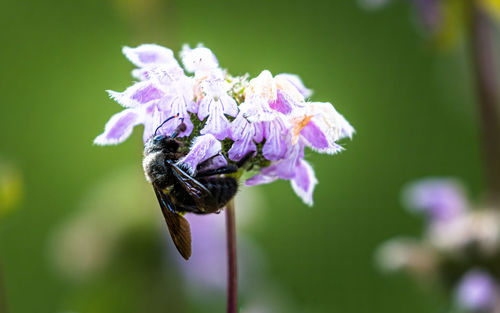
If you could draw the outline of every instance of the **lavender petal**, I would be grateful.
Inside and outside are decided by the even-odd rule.
[[[112,99],[116,101],[124,107],[128,108],[132,108],[140,106],[150,102],[154,100],[158,100],[163,96],[163,92],[150,83],[146,81],[144,82],[139,82],[129,87],[123,92],[117,92],[110,90],[107,91],[109,95]]]
[[[128,138],[132,132],[134,126],[140,123],[140,115],[133,109],[126,109],[112,116],[105,126],[105,130],[102,134],[95,138],[94,144],[103,145],[110,145],[117,144],[122,142]]]
[[[185,165],[189,168],[190,175],[195,175],[195,170],[199,164],[212,157],[216,155],[221,151],[222,147],[221,142],[216,139],[212,134],[207,134],[205,135],[196,137],[191,145],[189,153],[183,158],[177,162],[177,165],[181,163]]]
[[[296,169],[296,173],[295,177],[291,181],[292,188],[295,192],[307,205],[312,206],[313,204],[313,193],[315,186],[318,182],[315,176],[314,171],[308,162],[304,160],[300,160]]]
[[[178,64],[174,57],[172,50],[155,44],[143,44],[135,48],[125,47],[122,50],[123,54],[135,65],[139,67],[144,67],[153,65],[168,64]]]
[[[312,94],[312,90],[309,89],[305,87],[298,75],[286,73],[282,73],[277,75],[276,74],[276,78],[282,78],[289,82],[290,83],[301,93],[304,98],[309,98]]]

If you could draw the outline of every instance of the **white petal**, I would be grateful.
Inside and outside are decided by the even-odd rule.
[[[224,113],[233,117],[237,117],[236,116],[238,112],[237,102],[233,98],[228,95],[223,95],[219,100],[220,103],[222,104]]]
[[[312,90],[305,87],[298,75],[285,73],[281,73],[281,74],[276,75],[275,79],[278,80],[282,79],[287,81],[294,86],[297,91],[305,98],[309,98],[312,94]]]
[[[182,62],[187,72],[193,73],[200,71],[210,71],[218,68],[219,65],[217,59],[210,49],[206,48],[200,44],[197,48],[191,49],[188,45],[184,45],[182,50],[180,54]]]
[[[268,102],[276,100],[277,94],[277,87],[272,75],[270,71],[264,69],[257,77],[252,79],[249,83],[245,90],[245,97],[249,97],[254,95],[258,95],[264,98]]]
[[[122,50],[123,54],[134,64],[139,67],[144,67],[154,65],[167,64],[174,63],[178,64],[174,57],[172,50],[155,44],[144,44],[134,48],[125,46]]]
[[[329,141],[334,142],[340,139],[347,137],[351,138],[354,133],[354,129],[346,119],[339,113],[335,109],[331,103],[325,102],[312,102],[308,104],[308,110],[311,112],[309,113],[314,115],[313,120],[322,130],[328,137]]]

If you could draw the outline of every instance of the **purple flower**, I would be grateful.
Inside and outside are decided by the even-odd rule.
[[[247,120],[243,114],[239,114],[236,118],[231,124],[229,130],[229,136],[234,142],[231,148],[228,152],[229,159],[236,161],[240,160],[246,155],[250,152],[257,152],[257,148],[255,142],[260,143],[263,139],[263,130],[262,123],[256,122],[252,123]]]
[[[312,205],[313,193],[317,180],[311,165],[304,158],[306,148],[322,153],[335,154],[343,149],[336,141],[353,135],[354,129],[347,121],[330,103],[306,101],[313,94],[296,75],[284,73],[274,76],[266,69],[248,82],[247,75],[233,77],[219,67],[219,63],[212,51],[200,45],[193,49],[185,45],[180,54],[186,72],[195,74],[189,77],[175,59],[172,50],[155,45],[149,44],[131,48],[125,47],[122,52],[139,68],[133,71],[133,75],[140,80],[122,92],[109,91],[110,96],[124,107],[123,111],[113,116],[105,126],[105,131],[94,140],[96,144],[115,144],[124,141],[131,133],[135,125],[144,124],[143,138],[145,143],[155,134],[171,135],[181,122],[186,123],[186,130],[177,136],[186,146],[187,140],[182,137],[194,138],[188,154],[180,160],[188,167],[191,175],[202,168],[213,168],[227,165],[226,154],[232,162],[239,161],[250,153],[257,157],[249,160],[249,167],[261,171],[247,181],[248,185],[268,183],[278,179],[290,180],[293,189],[307,204]],[[180,117],[163,124],[171,116]],[[224,140],[224,145],[218,140]]]
[[[490,274],[481,270],[474,269],[469,271],[463,276],[456,289],[456,298],[459,305],[467,310],[476,311],[488,311],[492,309],[498,300],[498,286]]]
[[[293,189],[300,198],[308,205],[312,206],[313,202],[313,194],[314,188],[317,183],[314,171],[309,163],[303,159],[304,157],[304,143],[301,142],[289,147],[290,148],[286,153],[287,157],[278,161],[274,162],[268,167],[262,169],[260,174],[258,174],[248,179],[245,184],[249,186],[271,183],[272,182],[279,178],[281,179],[290,180]]]
[[[167,118],[177,114],[185,120],[187,128],[179,137],[188,136],[193,128],[190,118],[189,112],[196,111],[197,107],[194,102],[194,95],[193,90],[194,82],[193,78],[187,77],[175,59],[171,50],[155,45],[148,44],[133,48],[124,47],[123,52],[134,64],[140,67],[139,71],[134,71],[133,75],[143,80],[136,83],[122,92],[108,91],[110,97],[128,109],[113,116],[106,125],[104,133],[95,139],[94,143],[102,145],[119,143],[127,139],[135,125],[145,124],[144,143],[152,136],[155,129]],[[177,128],[177,123],[167,123],[157,133],[169,135]]]
[[[135,65],[139,68],[132,71],[132,76],[141,80],[146,80],[146,71],[149,69],[155,68],[159,66],[172,67],[180,67],[174,56],[172,50],[155,44],[144,44],[135,48],[125,47],[122,50],[123,54]]]
[[[110,120],[106,123],[104,133],[95,138],[94,143],[100,145],[118,144],[128,138],[132,132],[134,126],[141,123],[142,117],[139,112],[136,112],[136,110],[130,109],[126,109],[119,113],[112,116]]]
[[[232,97],[228,95],[230,85],[222,79],[218,78],[205,79],[201,84],[201,88],[204,94],[204,96],[199,105],[198,116],[201,121],[208,117],[204,127],[200,132],[201,134],[205,134],[209,133],[214,135],[217,139],[221,140],[229,136],[229,122],[225,115],[226,114],[234,117],[238,114],[237,102]]]
[[[423,180],[413,183],[406,188],[403,194],[403,199],[408,207],[417,212],[422,212],[427,214],[431,222],[446,222],[454,219],[462,215],[467,211],[468,205],[464,190],[461,184],[452,179],[446,179],[432,178]]]
[[[307,104],[303,110],[298,109],[294,117],[290,117],[289,122],[293,126],[290,132],[280,132],[273,138],[279,138],[276,141],[287,147],[283,158],[278,158],[269,167],[262,169],[261,173],[253,177],[246,181],[246,185],[257,185],[271,182],[279,178],[281,179],[290,180],[294,190],[302,199],[307,205],[313,205],[312,195],[317,181],[313,170],[309,163],[304,160],[304,148],[309,147],[318,152],[332,154],[341,151],[342,147],[337,144],[336,141],[345,137],[351,137],[354,131],[351,125],[328,103],[313,102]],[[280,151],[274,145],[272,151]],[[263,150],[264,157],[266,155],[264,145]]]
[[[192,247],[193,253],[189,262],[185,262],[175,254],[177,260],[181,271],[189,283],[199,288],[218,291],[223,291],[226,284],[226,267],[224,217],[224,210],[219,214],[201,215],[191,214],[187,215],[192,231]]]

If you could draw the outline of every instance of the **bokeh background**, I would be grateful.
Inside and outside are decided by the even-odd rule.
[[[396,1],[382,10],[368,10],[355,1],[241,1],[87,0],[69,1],[1,0],[0,5],[0,98],[0,159],[6,207],[0,221],[0,249],[1,285],[11,313],[73,312],[77,313],[178,312],[223,312],[225,305],[224,287],[198,289],[189,282],[170,242],[152,191],[142,176],[142,145],[140,128],[122,145],[102,148],[91,144],[110,116],[121,109],[103,90],[124,90],[132,81],[130,71],[133,67],[121,53],[121,47],[153,42],[180,51],[182,44],[205,43],[231,73],[257,75],[262,70],[296,73],[314,93],[312,100],[332,102],[357,130],[353,140],[344,142],[346,151],[334,157],[308,153],[320,183],[315,192],[315,207],[307,208],[284,181],[247,190],[238,209],[241,242],[240,255],[247,255],[253,275],[241,278],[240,304],[244,312],[441,312],[447,300],[439,290],[421,287],[404,275],[383,275],[374,264],[374,251],[382,241],[399,234],[418,235],[422,222],[403,211],[399,194],[405,183],[425,176],[452,176],[463,180],[473,199],[480,199],[483,186],[477,111],[467,45],[460,41],[452,48],[437,47],[420,29],[407,1]],[[224,266],[224,259],[206,271]]]

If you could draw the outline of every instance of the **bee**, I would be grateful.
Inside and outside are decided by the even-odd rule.
[[[218,213],[235,195],[238,189],[238,184],[236,178],[222,175],[235,173],[252,156],[253,152],[244,157],[240,162],[217,168],[210,168],[211,158],[199,164],[193,176],[190,175],[187,165],[177,162],[189,152],[176,137],[186,129],[183,119],[171,136],[156,135],[157,131],[168,121],[179,115],[168,118],[157,128],[153,136],[145,143],[143,165],[147,180],[152,184],[154,190],[174,244],[183,258],[188,260],[191,255],[191,235],[189,223],[183,216],[185,212],[200,214]]]

